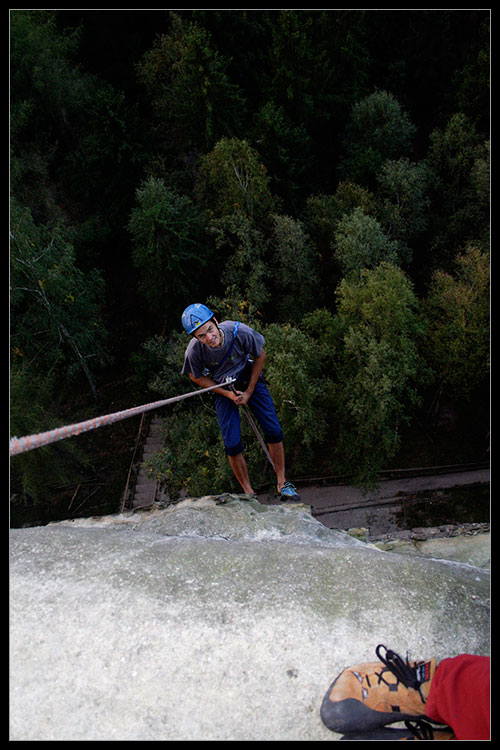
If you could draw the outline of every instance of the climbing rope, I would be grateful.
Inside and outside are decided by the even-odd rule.
[[[274,464],[268,449],[261,434],[260,433],[253,419],[247,406],[245,404],[242,408],[245,415],[264,452],[274,471],[275,469]],[[235,393],[237,392],[233,384],[230,389]]]
[[[154,402],[148,404],[101,416],[78,423],[61,427],[45,432],[19,438],[14,436],[10,441],[10,456],[16,455],[43,446],[107,425],[129,418],[196,395],[222,387],[218,384],[174,397]],[[235,378],[229,378],[224,382],[228,385],[235,382]]]

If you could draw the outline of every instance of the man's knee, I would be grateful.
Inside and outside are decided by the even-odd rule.
[[[234,457],[244,452],[244,445],[241,441],[235,445],[225,445],[225,449],[226,455],[230,457]]]
[[[279,429],[271,430],[272,431],[267,430],[264,435],[265,439],[268,444],[278,444],[284,442],[284,436],[282,431],[280,427]]]

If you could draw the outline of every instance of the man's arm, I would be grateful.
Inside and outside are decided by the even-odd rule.
[[[250,379],[246,390],[238,395],[234,400],[239,405],[243,405],[247,403],[254,391],[255,386],[262,371],[266,355],[265,351],[262,350],[261,354],[254,359]]]
[[[223,396],[229,398],[239,405],[245,405],[253,394],[255,386],[262,371],[266,355],[263,349],[262,353],[254,359],[251,374],[247,388],[244,392],[234,390],[229,390],[224,387],[214,388],[213,392]],[[213,386],[217,384],[210,378],[206,376],[202,376],[195,378],[191,372],[189,376],[192,381],[204,389]]]
[[[211,387],[217,384],[210,378],[206,376],[200,376],[199,378],[195,378],[192,373],[189,373],[189,376],[192,381],[203,388]],[[214,388],[212,392],[229,398],[235,402],[241,392],[238,391],[235,393],[221,386],[220,388]]]

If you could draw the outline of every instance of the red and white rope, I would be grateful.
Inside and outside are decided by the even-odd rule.
[[[10,457],[40,447],[107,425],[111,424],[166,405],[221,387],[219,384],[170,398],[98,417],[74,424],[53,429],[45,432],[19,438],[14,436],[10,441]],[[233,383],[235,379],[228,379],[225,384]]]

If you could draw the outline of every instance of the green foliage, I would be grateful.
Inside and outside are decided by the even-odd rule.
[[[11,145],[12,155],[11,190],[20,203],[30,209],[37,223],[63,223],[72,230],[75,249],[81,267],[88,268],[102,262],[97,248],[121,233],[135,179],[134,169],[143,155],[142,127],[136,105],[129,105],[124,94],[114,89],[111,84],[87,72],[76,61],[80,37],[80,30],[59,30],[55,13],[40,10],[32,11],[11,11]]]
[[[257,112],[254,128],[259,133],[259,150],[265,157],[266,164],[273,177],[273,184],[275,192],[295,208],[297,204],[305,174],[310,167],[312,146],[310,137],[303,122],[295,123],[282,106],[278,106],[274,101],[269,101]]]
[[[66,440],[12,457],[10,465],[10,482],[11,494],[15,503],[25,504],[48,501],[52,493],[52,486],[82,480],[88,459],[73,440]],[[60,396],[54,375],[39,373],[34,366],[25,362],[23,358],[15,357],[12,361],[10,371],[10,431],[12,438],[35,434],[61,426],[56,414]]]
[[[278,100],[299,120],[303,120],[310,116],[314,108],[314,97],[311,88],[311,81],[314,67],[321,64],[324,55],[319,58],[313,52],[313,48],[311,43],[312,19],[308,17],[301,17],[294,9],[285,9],[280,12],[276,20],[272,25],[272,46],[270,52],[273,73],[272,90]]]
[[[413,245],[414,241],[421,236],[428,226],[428,213],[430,206],[430,200],[428,196],[429,184],[429,175],[425,164],[412,162],[405,158],[394,161],[388,161],[384,163],[377,178],[378,183],[377,198],[379,206],[378,212],[382,225],[390,237],[408,246]]]
[[[463,248],[470,242],[477,244],[479,240],[483,240],[485,250],[489,240],[489,200],[485,198],[489,190],[489,143],[481,140],[475,128],[463,114],[457,113],[451,117],[445,129],[436,129],[431,133],[427,163],[432,179],[432,221],[433,241],[435,257],[434,268],[441,266],[450,269],[457,248]]]
[[[83,369],[95,398],[97,396],[93,375],[94,363],[103,365],[110,360],[106,346],[106,332],[102,324],[101,311],[105,291],[101,275],[95,270],[85,274],[76,267],[74,250],[66,237],[63,227],[36,226],[29,211],[20,207],[14,199],[11,205],[11,234],[12,344],[16,353],[28,360],[37,360],[37,367],[46,371],[55,366],[71,377]]]
[[[329,310],[325,308],[318,308],[313,311],[305,315],[301,322],[299,328],[314,340],[317,350],[317,356],[316,367],[318,375],[323,378],[331,378],[336,369],[336,365],[339,354],[343,347],[343,328],[339,316],[334,314]]]
[[[207,210],[209,231],[222,260],[220,268],[224,295],[244,299],[253,305],[262,308],[270,298],[269,281],[270,269],[266,259],[268,243],[264,234],[265,223],[273,204],[267,172],[256,151],[245,141],[222,138],[209,153],[205,155],[200,162],[196,186],[197,199]]]
[[[489,18],[481,20],[477,37],[467,50],[463,67],[456,71],[453,82],[453,88],[456,92],[456,98],[457,110],[465,114],[471,122],[488,132],[491,126],[490,120],[487,114],[489,112],[491,67],[490,42],[490,27]]]
[[[48,215],[61,217],[62,211],[55,186],[49,179],[50,168],[65,149],[63,145],[69,136],[69,123],[81,105],[89,79],[81,73],[73,61],[78,42],[78,34],[74,32],[63,35],[58,33],[54,14],[41,10],[12,10],[10,16],[10,83],[11,105],[11,150],[14,168],[11,174],[11,188],[22,203],[29,206],[36,217],[46,222]]]
[[[336,246],[335,237],[341,220],[351,214],[357,208],[362,209],[366,214],[373,215],[376,205],[374,196],[366,189],[352,182],[339,182],[334,195],[320,195],[310,196],[306,202],[304,226],[316,249],[319,272],[319,277],[322,281],[316,289],[316,296],[317,304],[334,305],[334,298],[331,292],[336,287],[343,275],[343,270],[335,253]]]
[[[185,150],[198,147],[204,150],[210,149],[221,136],[238,134],[244,112],[244,101],[237,87],[229,79],[226,72],[227,62],[212,46],[209,33],[197,24],[184,22],[178,14],[172,14],[172,27],[169,34],[160,36],[152,49],[147,52],[138,66],[138,75],[152,101],[159,130],[167,143],[172,142],[176,149]]]
[[[263,315],[255,305],[250,301],[236,295],[231,294],[222,298],[213,296],[208,298],[207,303],[210,308],[214,313],[217,320],[221,321],[226,319],[231,320],[238,320],[263,333]]]
[[[44,128],[58,128],[63,124],[57,120],[61,116],[68,115],[70,110],[78,110],[78,103],[88,81],[75,64],[75,57],[79,42],[79,32],[74,30],[63,35],[58,31],[55,13],[40,10],[15,10],[10,12],[10,31],[11,91],[14,103],[34,102],[44,118],[35,120],[38,127],[34,135],[43,139],[48,135]]]
[[[378,221],[364,212],[361,208],[356,208],[350,215],[346,215],[339,223],[335,238],[336,256],[341,267],[346,275],[353,273],[359,274],[364,268],[373,268],[383,261],[389,262],[398,265],[401,261],[402,249],[398,242],[390,239],[383,231]]]
[[[149,372],[149,388],[168,398],[185,390],[186,378],[181,372],[184,352],[189,341],[184,332],[174,332],[166,339],[160,336],[156,336],[146,341],[143,346],[144,350],[156,361],[156,367]]]
[[[294,10],[284,8],[270,23],[272,38],[268,53],[270,74],[262,83],[263,103],[257,114],[254,130],[258,135],[259,145],[273,176],[276,192],[295,208],[297,199],[308,176],[314,154],[310,128],[316,115],[315,104],[317,97],[316,85],[324,85],[323,98],[330,96],[325,79],[328,62],[326,51],[315,48],[313,40],[313,20]],[[322,75],[317,74],[321,67]]]
[[[203,216],[189,197],[179,195],[167,187],[162,179],[150,177],[136,191],[136,207],[132,210],[128,227],[133,239],[133,261],[141,276],[140,287],[153,311],[164,315],[182,306],[183,299],[190,295],[193,290],[193,279],[198,277],[199,268],[206,264],[207,258],[201,247],[201,240],[203,225]]]
[[[383,263],[375,268],[362,270],[360,279],[342,280],[338,292],[338,316],[344,331],[344,351],[338,369],[337,413],[339,422],[338,454],[347,471],[352,472],[358,482],[368,487],[375,482],[379,471],[397,452],[399,445],[399,427],[408,417],[408,408],[418,402],[418,386],[426,382],[427,374],[420,354],[424,327],[418,311],[418,303],[409,281],[401,270],[387,263]]]
[[[415,135],[415,127],[393,94],[386,91],[377,91],[354,105],[346,131],[344,147],[344,155],[341,167],[344,175],[355,182],[365,186],[370,186],[374,178],[379,172],[384,162],[390,159],[394,160],[409,155]]]
[[[83,100],[71,123],[74,141],[72,148],[68,150],[60,170],[60,175],[74,199],[83,200],[97,215],[102,233],[103,226],[111,234],[115,222],[121,222],[129,207],[130,196],[136,184],[134,170],[144,157],[144,148],[142,126],[136,106],[130,106],[123,92],[116,90],[108,83],[92,77],[86,84]]]
[[[237,213],[241,213],[255,221],[266,217],[273,206],[273,200],[270,190],[267,171],[256,150],[244,140],[222,138],[216,144],[213,149],[200,160],[196,189],[196,195],[213,220]]]
[[[306,203],[306,225],[309,231],[314,235],[318,248],[325,248],[329,246],[340,221],[344,216],[352,213],[356,208],[360,208],[367,214],[372,213],[375,207],[374,196],[366,189],[354,183],[348,181],[339,183],[334,195],[324,195],[310,196]]]
[[[489,255],[472,246],[456,257],[456,269],[453,275],[443,271],[435,271],[425,304],[426,311],[429,321],[428,344],[428,357],[437,374],[439,381],[454,397],[467,401],[474,389],[485,381],[489,373],[490,333],[490,304]]]
[[[164,419],[164,446],[147,462],[147,466],[172,498],[177,498],[180,492],[186,492],[189,497],[198,497],[209,494],[221,494],[228,491],[239,491],[224,450],[215,412],[208,401],[204,400],[202,405],[198,404],[198,414],[187,407],[171,409]]]
[[[308,332],[290,324],[272,324],[264,328],[266,357],[265,374],[285,436],[285,441],[290,471],[298,473],[309,473],[314,465],[314,457],[329,436],[331,414],[333,405],[332,398],[332,372],[329,364],[333,362],[334,351],[330,351],[328,357],[324,358],[325,350]]]
[[[359,481],[369,481],[398,447],[398,426],[426,384],[420,364],[421,322],[411,283],[397,267],[404,266],[420,296],[431,325],[425,355],[442,386],[465,400],[487,372],[487,250],[489,243],[489,10],[245,10],[109,11],[110,27],[98,22],[95,10],[15,10],[10,11],[11,221],[11,344],[15,399],[34,419],[15,428],[19,433],[47,427],[60,407],[89,398],[76,375],[83,372],[95,399],[103,366],[125,341],[111,378],[118,377],[169,396],[191,387],[180,374],[185,338],[176,335],[180,310],[193,299],[215,303],[219,319],[241,319],[265,333],[268,352],[266,367],[283,423],[292,470],[309,474],[321,459],[330,460],[329,470],[354,470]],[[158,467],[175,491],[212,492],[234,486],[208,396],[166,413],[166,451]],[[68,476],[63,443],[15,462],[35,467],[15,484],[25,499],[52,492],[43,477],[42,458],[54,476]],[[266,477],[267,463],[252,434],[247,434],[249,464],[256,477]],[[455,255],[469,245],[475,247],[455,266]],[[148,300],[150,316],[140,304],[137,291]]]
[[[221,254],[224,259],[220,269],[220,279],[223,285],[225,297],[247,300],[252,306],[262,309],[270,298],[269,284],[270,270],[266,262],[267,244],[262,232],[246,214],[239,211],[233,214],[229,214],[211,222],[210,231]]]
[[[315,296],[318,285],[317,265],[314,250],[311,242],[304,230],[302,223],[288,216],[272,215],[273,226],[271,239],[272,253],[271,268],[273,275],[275,293],[274,298],[276,320],[282,322],[299,323],[305,313],[310,311],[317,305]]]

